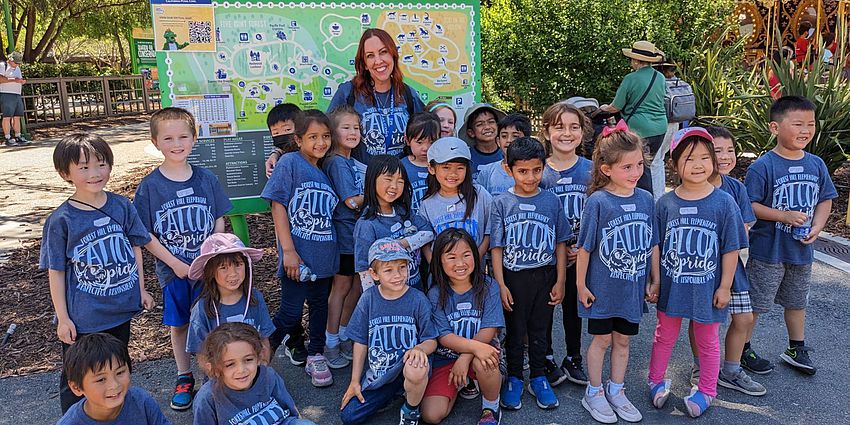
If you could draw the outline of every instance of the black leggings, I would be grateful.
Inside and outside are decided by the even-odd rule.
[[[553,306],[548,304],[550,300],[549,294],[556,280],[556,271],[555,266],[546,266],[538,268],[513,272],[507,269],[503,270],[505,284],[510,291],[513,299],[512,312],[505,311],[506,335],[505,341],[508,375],[522,379],[523,375],[523,341],[528,335],[530,372],[531,378],[545,375],[545,358],[549,340],[547,331],[552,320]]]
[[[562,323],[564,329],[566,349],[567,356],[574,357],[581,357],[582,320],[578,315],[578,303],[576,283],[576,271],[575,264],[566,268],[566,274],[565,293],[562,301],[563,317]],[[552,314],[552,320],[549,324],[549,341],[547,355],[553,355],[552,340],[552,335],[554,316]]]

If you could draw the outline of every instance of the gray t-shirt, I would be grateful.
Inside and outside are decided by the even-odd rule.
[[[268,338],[273,332],[275,328],[270,317],[268,308],[260,291],[252,287],[251,294],[251,299],[257,302],[253,305],[248,305],[246,315],[246,302],[250,301],[244,296],[235,304],[229,305],[217,303],[216,307],[219,311],[213,313],[212,318],[207,314],[203,297],[199,298],[192,308],[188,332],[186,351],[190,353],[197,353],[201,351],[202,345],[208,334],[220,325],[226,323],[244,323],[255,327],[262,338]]]
[[[562,202],[564,213],[571,227],[574,236],[577,236],[580,230],[580,224],[581,216],[587,196],[587,190],[590,183],[593,166],[592,161],[580,156],[575,164],[566,170],[556,171],[547,165],[544,171],[544,178],[541,184],[543,188],[556,194]]]
[[[57,425],[171,425],[170,421],[165,417],[156,401],[145,390],[131,385],[126,394],[123,405],[119,414],[114,420],[106,422],[96,421],[89,417],[84,410],[85,398],[73,404],[57,423]]]
[[[490,248],[503,247],[503,266],[512,271],[526,270],[556,264],[555,252],[557,244],[567,241],[572,235],[557,195],[550,192],[538,189],[538,193],[530,197],[519,197],[511,190],[496,197],[491,210],[490,223]]]
[[[589,309],[578,302],[578,313],[581,318],[603,319],[617,317],[639,324],[646,307],[644,300],[645,288],[648,278],[652,247],[658,244],[658,235],[654,228],[654,200],[649,192],[636,188],[631,196],[621,197],[601,188],[588,197],[583,210],[580,231],[577,245],[590,253],[585,282],[587,287],[597,297]]]
[[[489,234],[488,223],[490,212],[490,205],[493,197],[482,186],[475,184],[475,188],[477,193],[476,200],[471,216],[465,218],[466,204],[458,195],[448,198],[436,193],[429,197],[422,200],[419,213],[430,223],[437,235],[447,228],[460,228],[466,230],[475,240],[476,244],[481,244],[485,235]]]
[[[514,187],[515,183],[514,179],[504,169],[502,161],[498,161],[480,166],[475,182],[483,187],[494,197],[509,190]]]
[[[394,300],[386,300],[381,294],[377,285],[365,291],[358,302],[347,328],[347,333],[351,340],[367,346],[367,360],[361,384],[362,389],[375,389],[395,380],[403,368],[403,357],[406,351],[423,342],[438,337],[431,316],[431,306],[426,296],[421,291],[409,289],[399,298]]]
[[[336,154],[332,154],[325,159],[322,166],[330,181],[339,200],[333,214],[333,222],[337,233],[339,250],[340,254],[354,254],[354,243],[353,236],[355,223],[359,214],[344,203],[347,198],[364,194],[363,185],[365,177],[366,166],[353,158],[347,158]]]
[[[44,225],[39,267],[44,270],[57,270],[65,272],[65,294],[68,313],[79,334],[92,333],[109,329],[129,321],[134,315],[142,310],[138,271],[133,247],[145,246],[151,239],[131,202],[122,196],[107,192],[107,202],[98,210],[81,210],[71,201],[63,202],[47,219]]]
[[[171,254],[188,265],[200,255],[200,247],[204,240],[214,232],[215,221],[225,215],[233,206],[216,176],[208,170],[200,167],[192,166],[192,175],[188,180],[181,182],[171,180],[165,177],[157,167],[140,182],[135,194],[133,202],[144,225]],[[156,272],[161,288],[176,277],[172,269],[162,261],[156,258]]]
[[[361,218],[357,220],[354,232],[354,243],[355,251],[354,256],[356,272],[366,271],[369,267],[368,256],[369,247],[377,240],[383,238],[399,239],[423,231],[432,231],[430,224],[421,216],[411,214],[406,220],[399,214],[394,212],[392,216],[378,214],[376,217],[369,219]],[[408,262],[409,276],[408,285],[419,289],[423,288],[419,271],[421,260],[420,250],[416,249],[411,254],[412,260]]]
[[[288,391],[282,378],[274,369],[265,365],[259,365],[254,383],[250,388],[241,391],[228,388],[215,380],[211,380],[205,383],[198,392],[193,403],[194,425],[286,425],[295,421],[299,415],[293,399]]]

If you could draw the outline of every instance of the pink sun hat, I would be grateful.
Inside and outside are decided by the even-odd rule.
[[[203,276],[205,266],[210,259],[217,255],[231,253],[241,253],[247,257],[249,261],[249,270],[251,263],[260,260],[263,256],[263,251],[260,249],[246,247],[242,241],[235,235],[230,233],[214,233],[207,238],[201,245],[201,255],[194,260],[191,265],[188,274],[188,278],[194,280],[200,280]]]
[[[709,142],[713,142],[713,138],[707,130],[702,127],[695,126],[678,130],[673,136],[670,149],[671,153],[679,145],[681,141],[691,136],[703,138],[709,141]]]

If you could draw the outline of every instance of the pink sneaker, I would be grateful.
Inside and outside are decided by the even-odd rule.
[[[316,387],[325,387],[333,384],[333,378],[326,359],[323,355],[318,355],[314,356],[308,356],[305,368],[305,372],[311,377],[312,384]]]

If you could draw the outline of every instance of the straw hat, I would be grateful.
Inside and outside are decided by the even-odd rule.
[[[660,50],[652,43],[648,41],[642,40],[634,42],[631,48],[623,48],[622,53],[627,57],[641,61],[651,63],[663,62],[665,56],[664,52]]]

